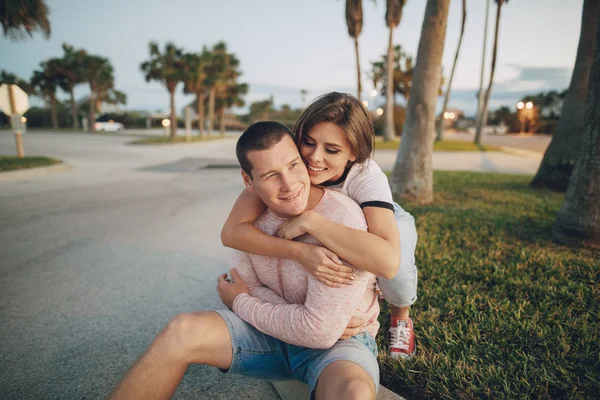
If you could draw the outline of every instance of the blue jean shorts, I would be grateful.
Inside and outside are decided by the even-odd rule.
[[[229,310],[215,310],[226,322],[232,339],[233,355],[232,363],[229,369],[222,372],[238,374],[259,379],[270,380],[298,380],[309,385],[311,399],[319,376],[328,365],[334,362],[343,360],[353,362],[359,365],[367,371],[371,377],[377,392],[379,384],[379,368],[377,360],[377,346],[375,340],[367,331],[346,340],[339,340],[330,349],[314,349],[288,344],[276,338],[262,333]]]

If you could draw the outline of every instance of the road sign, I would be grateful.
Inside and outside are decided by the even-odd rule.
[[[29,108],[29,104],[28,97],[27,93],[22,90],[19,86],[15,85],[2,84],[0,87],[0,110],[8,116],[15,114],[23,115]],[[8,89],[12,89],[12,98],[14,104],[11,106],[11,97]]]

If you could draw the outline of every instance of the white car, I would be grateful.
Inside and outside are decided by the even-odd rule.
[[[111,131],[113,132],[118,131],[122,131],[124,130],[124,126],[123,124],[118,122],[114,122],[113,120],[109,120],[108,122],[96,122],[94,126],[96,131]]]

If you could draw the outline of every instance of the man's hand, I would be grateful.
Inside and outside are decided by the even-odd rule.
[[[340,340],[345,340],[350,338],[360,333],[365,322],[363,318],[357,317],[352,317],[348,325],[340,338]]]
[[[235,268],[232,268],[230,271],[231,279],[228,279],[226,274],[219,276],[217,282],[218,282],[217,289],[219,295],[224,305],[226,305],[231,311],[232,309],[234,300],[239,294],[244,293],[248,293],[249,291],[247,286]]]
[[[298,262],[316,279],[327,286],[334,287],[340,287],[345,284],[348,285],[353,283],[355,279],[354,274],[354,269],[344,265],[337,255],[325,247],[313,244],[307,244],[295,259]]]

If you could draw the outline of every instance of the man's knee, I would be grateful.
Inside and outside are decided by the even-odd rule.
[[[375,389],[375,385],[369,373],[360,366],[350,361],[338,361],[326,367],[318,380],[315,395],[316,399],[375,399],[376,394]]]
[[[367,379],[363,378],[346,379],[345,382],[341,382],[340,393],[340,399],[375,399],[375,390],[374,385],[371,379]]]
[[[210,329],[210,319],[208,319],[201,313],[183,313],[174,317],[159,336],[162,341],[165,341],[172,355],[180,359],[185,359],[191,354],[201,349],[203,345],[202,337],[205,337],[205,332]]]

